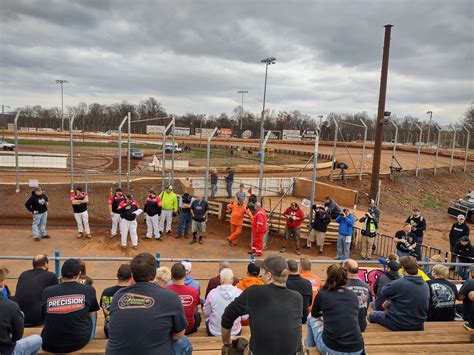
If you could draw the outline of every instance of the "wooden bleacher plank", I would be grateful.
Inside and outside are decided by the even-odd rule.
[[[461,343],[469,343],[469,336],[467,332],[453,333],[444,333],[432,334],[421,331],[419,332],[415,331],[413,332],[393,332],[380,334],[378,333],[364,333],[363,336],[366,345],[397,345],[401,343],[405,344],[408,340],[410,344],[432,344]]]
[[[431,345],[398,344],[396,347],[383,345],[375,346],[366,346],[366,352],[371,355],[374,354],[380,355],[397,354],[409,355],[407,354],[466,354],[474,354],[474,344],[470,343],[462,344],[454,343],[449,344],[429,344]]]

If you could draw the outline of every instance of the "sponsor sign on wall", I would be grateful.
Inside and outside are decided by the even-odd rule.
[[[247,130],[242,133],[242,138],[247,139],[251,138],[252,135],[252,131],[251,130]]]
[[[283,140],[296,140],[294,141],[301,140],[300,130],[283,130],[282,133]]]
[[[163,134],[165,127],[164,125],[147,125],[146,128],[146,134]]]
[[[218,137],[223,138],[231,138],[232,136],[232,129],[230,128],[222,128],[218,130]]]
[[[190,128],[184,127],[175,127],[175,136],[180,136],[182,137],[187,136],[185,137],[190,136]]]
[[[316,134],[314,130],[304,130],[302,134],[302,140],[315,140],[316,136]]]
[[[212,128],[196,128],[195,131],[195,136],[202,137],[209,137],[212,133],[214,129]]]
[[[270,140],[279,140],[280,138],[280,131],[271,131],[271,133],[269,139]],[[270,131],[266,130],[264,132],[265,137],[266,135],[266,134]]]

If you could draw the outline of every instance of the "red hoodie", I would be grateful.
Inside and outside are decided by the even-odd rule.
[[[299,228],[305,217],[305,215],[302,209],[298,207],[295,211],[290,207],[285,210],[284,215],[286,218],[286,226],[289,228]],[[294,220],[289,218],[291,216],[295,216],[297,219]]]

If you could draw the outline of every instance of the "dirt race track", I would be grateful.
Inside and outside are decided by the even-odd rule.
[[[467,190],[474,189],[474,177],[471,152],[467,174],[462,172],[463,160],[462,152],[458,152],[453,164],[453,174],[448,174],[449,152],[444,150],[438,161],[439,175],[433,177],[434,154],[422,154],[420,160],[420,176],[416,178],[412,171],[416,165],[416,153],[411,151],[397,151],[397,157],[405,170],[392,181],[382,179],[381,209],[382,213],[380,231],[392,235],[398,230],[414,206],[420,207],[429,227],[425,236],[425,244],[447,250],[448,246],[447,238],[450,227],[454,220],[446,215],[446,208],[450,200],[462,197]],[[72,213],[69,221],[50,221],[49,231],[53,238],[36,243],[31,240],[30,219],[16,219],[0,220],[1,255],[33,255],[41,252],[51,254],[58,249],[66,256],[132,256],[139,252],[146,251],[153,253],[160,252],[162,257],[186,258],[246,258],[250,235],[245,231],[237,248],[230,248],[227,244],[228,225],[222,221],[210,219],[208,236],[204,244],[191,246],[184,240],[169,239],[162,242],[140,240],[138,252],[129,249],[125,252],[120,249],[118,239],[108,239],[109,228],[94,225],[92,240],[77,240]],[[84,167],[96,169],[95,173],[89,176],[90,181],[116,182],[118,176],[113,172],[117,169],[116,148],[78,147],[76,151],[80,156],[76,157],[76,175],[82,183]],[[20,173],[20,183],[26,183],[33,178],[50,183],[69,183],[69,171],[22,171]],[[342,145],[337,147],[337,160],[346,162],[351,168],[358,167],[362,151],[360,144],[349,147]],[[119,262],[89,262],[88,267],[89,274],[95,278],[113,278]],[[349,180],[348,187],[359,191],[358,214],[366,209],[366,197],[370,183],[368,176],[361,181]],[[313,152],[313,144],[300,142],[283,143],[270,142],[267,147],[298,152]],[[246,149],[258,147],[258,141],[226,140],[215,140],[212,146],[228,149],[242,146]],[[214,262],[195,265],[194,277],[205,279],[217,275],[217,266]],[[44,151],[68,154],[68,146],[20,146],[20,151]],[[29,262],[10,261],[5,263],[12,271],[13,276],[30,266]],[[382,173],[389,173],[392,151],[387,147],[382,152]],[[0,184],[12,184],[16,180],[14,171],[1,170]],[[373,150],[366,148],[365,171],[370,173]],[[282,239],[274,239],[270,245],[270,252],[278,252]],[[234,264],[236,274],[241,277],[245,274],[245,264]],[[335,255],[334,245],[327,245],[325,259],[330,259]],[[282,173],[266,173],[266,176],[296,176],[295,170]],[[319,150],[320,154],[332,154],[332,146],[322,144]],[[202,172],[177,172],[175,176],[202,176]],[[325,183],[329,169],[317,172]],[[285,255],[289,258],[298,258],[289,247]],[[98,291],[113,281],[99,281]],[[132,170],[139,168],[140,162],[132,161]],[[313,251],[308,255],[312,259],[321,258]],[[144,226],[140,223],[139,236],[144,235]],[[147,174],[161,179],[161,172]],[[195,139],[187,142],[197,146],[200,142]],[[323,275],[322,266],[316,269],[318,274]],[[309,169],[302,176],[312,176]],[[2,196],[8,206],[9,196]],[[21,192],[28,193],[28,189],[23,186]],[[24,209],[23,205],[9,207]],[[125,158],[123,168],[127,167]],[[339,181],[334,184],[342,185]]]

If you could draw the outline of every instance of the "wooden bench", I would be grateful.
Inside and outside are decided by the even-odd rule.
[[[472,331],[465,330],[463,322],[425,322],[425,331],[399,332],[393,332],[378,324],[368,324],[366,330],[363,334],[367,354],[401,354],[405,355],[410,354],[474,354],[474,344],[469,342]],[[197,332],[189,336],[193,346],[193,354],[205,355],[216,355],[221,354],[222,343],[220,337],[208,337],[203,322]],[[99,314],[97,322],[96,335],[95,339],[75,354],[104,354],[107,342],[103,329],[104,320],[103,315]],[[24,336],[41,333],[42,327],[25,328]],[[250,340],[250,327],[243,327],[241,336]],[[306,337],[307,329],[305,324],[302,328],[303,341]],[[308,349],[310,354],[320,354],[316,348]],[[40,355],[48,353],[40,350]]]

